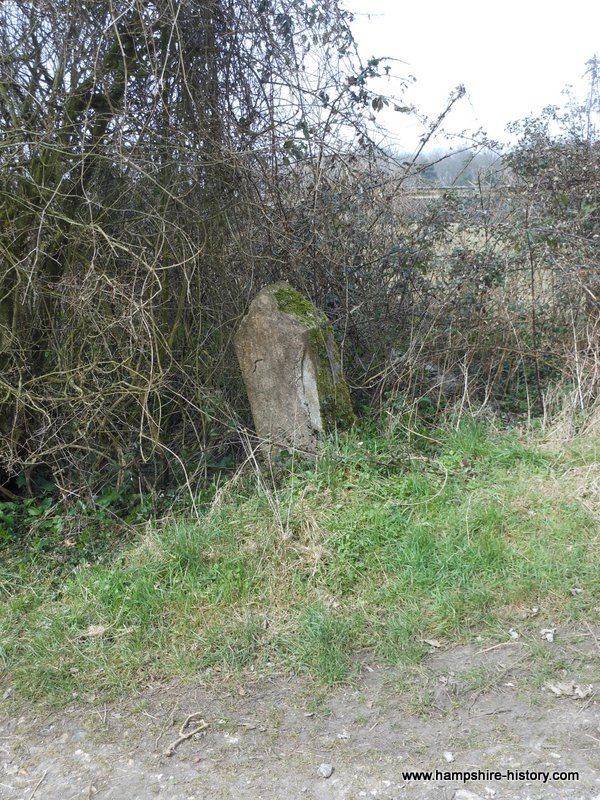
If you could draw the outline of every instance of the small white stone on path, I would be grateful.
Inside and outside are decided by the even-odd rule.
[[[458,789],[453,796],[453,800],[483,800],[480,795],[478,795],[468,790],[462,789]]]
[[[331,777],[334,771],[333,765],[326,763],[321,763],[318,769],[318,775],[321,777],[326,779]]]

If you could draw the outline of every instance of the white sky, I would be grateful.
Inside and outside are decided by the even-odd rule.
[[[356,15],[353,29],[363,61],[372,56],[389,56],[407,62],[393,64],[392,73],[401,76],[414,75],[418,81],[405,97],[430,118],[438,117],[455,85],[465,84],[466,94],[447,120],[446,128],[457,133],[466,128],[475,130],[481,127],[493,138],[506,142],[509,136],[505,129],[508,123],[540,111],[547,105],[564,103],[562,88],[571,83],[582,100],[585,96],[586,84],[582,79],[586,63],[596,52],[600,57],[600,0],[506,0],[494,3],[484,0],[345,0],[345,6]],[[418,143],[420,130],[407,124],[406,115],[387,113],[381,119],[397,136],[397,143],[402,149],[413,150]],[[376,91],[393,94],[397,92],[398,82],[382,81]]]

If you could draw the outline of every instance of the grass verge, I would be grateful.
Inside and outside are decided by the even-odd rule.
[[[478,636],[491,640],[506,639],[512,626],[539,637],[539,629],[583,618],[590,622],[598,619],[600,554],[596,509],[590,497],[590,475],[597,478],[595,446],[553,454],[515,432],[498,432],[492,425],[466,420],[457,428],[443,428],[415,437],[394,424],[384,432],[369,426],[326,444],[317,464],[294,464],[275,488],[253,474],[231,485],[199,520],[174,519],[156,526],[100,563],[81,564],[58,575],[38,560],[7,559],[0,569],[0,668],[19,696],[61,704],[78,697],[108,699],[149,681],[243,670],[304,672],[329,685],[344,681],[353,674],[356,653],[367,648],[380,662],[415,664],[428,649],[425,639],[464,643]],[[535,607],[540,611],[528,620],[528,611]]]

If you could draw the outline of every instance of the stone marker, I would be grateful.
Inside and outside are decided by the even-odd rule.
[[[255,297],[236,334],[234,343],[250,403],[256,431],[262,443],[262,450],[269,457],[284,449],[295,449],[314,455],[318,435],[338,427],[349,427],[354,421],[348,388],[342,373],[339,354],[331,325],[324,314],[285,281],[265,287]]]

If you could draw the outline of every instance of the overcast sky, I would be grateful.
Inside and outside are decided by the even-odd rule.
[[[567,83],[576,87],[579,96],[585,95],[586,85],[582,78],[586,62],[595,54],[600,55],[600,0],[505,0],[493,3],[482,0],[425,0],[421,2],[397,0],[345,0],[345,6],[357,15],[353,28],[363,60],[375,55],[391,56],[404,62],[394,64],[393,71],[398,76],[414,75],[418,81],[406,96],[428,117],[437,117],[454,87],[463,83],[467,92],[448,120],[447,127],[455,132],[482,127],[492,138],[507,140],[506,124],[540,111],[549,104],[561,104],[565,101],[561,91]],[[393,127],[400,146],[409,150],[415,148],[420,132],[407,124],[403,115],[387,113],[385,123]],[[397,83],[390,81],[382,84],[378,91],[394,92]]]

